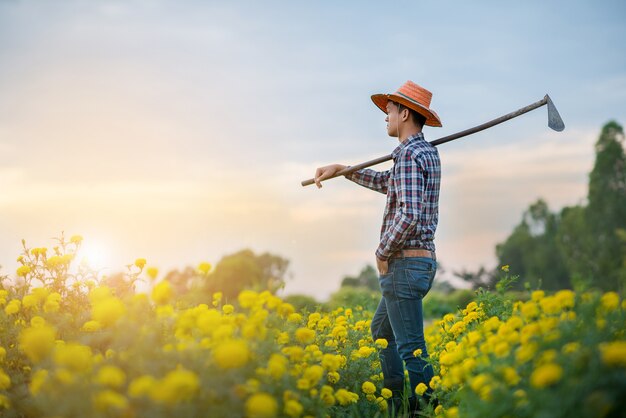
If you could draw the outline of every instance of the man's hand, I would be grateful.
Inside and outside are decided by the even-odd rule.
[[[376,261],[378,270],[380,275],[383,275],[388,273],[388,261],[384,261],[376,257]]]
[[[333,164],[323,167],[317,168],[314,178],[315,183],[318,188],[322,188],[321,181],[330,178],[340,171],[346,167],[345,165],[337,164]]]

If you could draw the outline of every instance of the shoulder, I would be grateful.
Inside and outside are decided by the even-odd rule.
[[[400,152],[399,156],[404,160],[411,159],[417,162],[433,159],[434,158],[438,160],[439,156],[437,148],[432,145],[428,142],[424,140],[417,141],[413,141],[406,147]]]

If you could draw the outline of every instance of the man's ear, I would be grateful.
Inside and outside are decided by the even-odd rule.
[[[407,121],[410,116],[410,114],[409,110],[405,107],[403,107],[403,108],[399,116],[400,116],[401,121],[405,122],[406,121]]]

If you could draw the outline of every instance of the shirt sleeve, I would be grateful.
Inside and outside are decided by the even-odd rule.
[[[388,189],[388,184],[391,171],[392,169],[380,172],[370,169],[361,169],[345,176],[348,179],[362,186],[381,193],[386,194]]]
[[[382,260],[387,260],[391,254],[402,247],[409,233],[415,229],[418,223],[420,215],[422,211],[422,201],[424,182],[424,175],[423,170],[412,152],[403,152],[397,157],[395,178],[397,183],[397,201],[396,212],[391,224],[381,238],[379,246],[376,251],[376,256]]]

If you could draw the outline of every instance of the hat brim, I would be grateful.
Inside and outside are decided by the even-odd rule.
[[[414,101],[409,98],[393,94],[376,94],[371,96],[371,98],[375,105],[385,113],[387,113],[386,107],[390,100],[401,104],[415,111],[426,118],[425,126],[442,127],[441,121],[437,114],[432,110],[423,106],[419,103]]]

